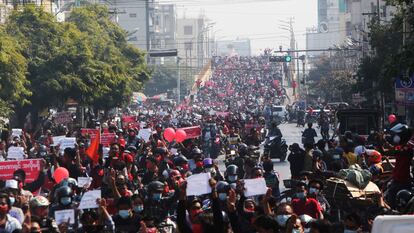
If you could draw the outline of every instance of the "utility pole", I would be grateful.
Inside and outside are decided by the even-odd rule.
[[[150,57],[149,55],[150,49],[150,38],[149,21],[150,17],[149,10],[149,1],[151,0],[144,0],[145,2],[145,6],[146,28],[146,49],[148,54],[147,55],[147,65],[150,61]]]
[[[180,103],[181,88],[180,71],[180,57],[177,56],[176,59],[177,57],[177,105],[181,104]]]

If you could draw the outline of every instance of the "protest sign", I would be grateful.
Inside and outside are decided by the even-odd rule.
[[[64,136],[56,136],[52,137],[53,143],[53,144],[50,145],[52,146],[56,146],[60,145],[60,141],[64,138],[66,138],[66,136],[62,135]]]
[[[12,129],[12,135],[13,137],[18,136],[19,138],[22,134],[22,129],[20,129],[14,128],[16,129]]]
[[[87,128],[81,128],[81,134],[82,136],[86,136],[88,135],[92,137],[92,135],[97,135],[99,133],[99,129]]]
[[[72,117],[70,112],[66,111],[67,112],[60,112],[56,113],[55,117],[54,118],[54,122],[57,124],[67,124],[71,122],[72,122]]]
[[[114,133],[104,133],[102,134],[101,135],[101,144],[105,147],[109,147],[111,143],[112,143],[116,140],[115,139],[116,134]],[[91,137],[91,139],[92,139],[96,137]]]
[[[67,148],[74,148],[76,143],[76,138],[74,137],[65,137],[61,139],[59,144],[60,146],[60,150],[63,151]]]
[[[246,179],[244,180],[245,196],[248,197],[266,194],[268,187],[267,189],[266,183],[264,178],[259,178],[255,179]]]
[[[21,160],[24,159],[25,155],[24,148],[22,147],[16,147],[12,146],[14,147],[9,147],[7,154],[7,159]]]
[[[185,131],[187,135],[186,139],[190,139],[200,137],[201,135],[201,127],[199,126],[192,126],[194,127],[179,128]]]
[[[81,201],[79,205],[79,209],[89,209],[98,208],[97,199],[100,199],[101,197],[101,190],[93,190],[86,192],[82,197]]]
[[[211,188],[209,184],[209,180],[211,177],[210,173],[199,173],[201,174],[196,174],[192,175],[187,178],[187,191],[186,189],[187,196],[197,196],[211,193]]]
[[[87,188],[91,185],[92,181],[92,177],[78,177],[78,179],[77,183],[78,187],[83,188]]]
[[[55,211],[55,220],[58,225],[62,223],[67,223],[69,220],[69,224],[74,224],[75,222],[75,210],[73,209],[66,209],[64,210],[59,210]]]
[[[150,129],[140,129],[139,134],[138,132],[138,137],[142,139],[146,142],[149,142],[149,140],[152,134],[152,130]]]
[[[33,182],[38,176],[40,171],[43,169],[41,165],[41,159],[26,159],[28,160],[24,160],[8,161],[0,162],[0,180],[8,180],[13,178],[13,172],[19,169],[23,169],[25,171],[26,175],[26,182],[29,183]]]
[[[137,122],[136,116],[122,116],[121,119],[122,124],[124,128],[131,126],[134,127],[138,127],[140,126],[139,122]]]

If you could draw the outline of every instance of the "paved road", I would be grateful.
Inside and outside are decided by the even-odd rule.
[[[283,137],[286,141],[288,145],[290,145],[296,142],[297,143],[301,144],[301,139],[302,131],[306,128],[300,127],[296,127],[296,123],[286,123],[288,124],[283,124],[278,127],[282,130]],[[273,159],[274,165],[274,169],[279,173],[280,177],[281,190],[284,190],[283,184],[282,180],[291,178],[290,177],[290,166],[288,161],[280,162],[279,159]],[[218,160],[220,169],[224,174],[225,168],[223,161],[224,158],[221,155]],[[318,141],[320,137],[320,133],[319,129],[316,129],[318,136],[318,140],[317,138]]]

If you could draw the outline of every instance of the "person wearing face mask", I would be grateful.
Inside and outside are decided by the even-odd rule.
[[[138,232],[140,227],[141,217],[138,215],[134,215],[133,213],[132,206],[132,202],[130,197],[122,197],[120,198],[119,198],[116,204],[118,211],[116,215],[113,218],[117,232],[134,233]]]
[[[309,188],[308,197],[310,197],[316,199],[319,203],[321,207],[323,212],[328,212],[330,209],[330,205],[329,203],[321,192],[322,192],[323,188],[323,184],[322,181],[318,180],[311,180],[309,183]]]
[[[10,205],[11,203],[11,208],[8,214],[15,218],[21,223],[19,224],[23,224],[24,218],[24,214],[22,210],[22,204],[27,208],[27,203],[21,203],[21,200],[27,200],[24,198],[22,199],[20,195],[19,196],[19,191],[17,188],[17,181],[14,188],[6,188],[5,192],[9,195]]]
[[[234,184],[235,185],[238,179],[238,167],[235,165],[229,165],[226,169],[225,177],[227,182],[230,184]]]
[[[289,219],[292,215],[293,213],[293,209],[289,204],[285,203],[281,203],[277,208],[276,214],[275,218],[278,224],[282,231],[280,232],[285,232],[284,230],[286,229],[287,223]]]
[[[218,182],[217,183],[216,188],[218,195],[218,197],[222,206],[225,206],[226,204],[228,193],[230,189],[230,185],[226,182],[224,181],[220,181]]]
[[[148,184],[147,189],[147,196],[144,203],[144,208],[143,215],[153,217],[156,224],[157,224],[165,220],[168,216],[169,212],[172,208],[178,198],[179,191],[178,188],[172,192],[167,195],[163,196],[165,186],[163,182],[157,181],[153,181]]]
[[[292,214],[292,215],[288,220],[286,226],[286,232],[289,233],[304,233],[304,227],[302,225],[301,220],[296,214]]]
[[[74,194],[72,188],[66,185],[65,185],[56,189],[54,193],[54,203],[50,209],[49,214],[50,218],[55,216],[55,211],[61,210],[74,209],[75,209],[75,224],[71,227],[76,228],[78,225],[78,220],[77,216],[79,215],[79,211],[77,208],[77,203],[76,203]]]
[[[292,205],[294,212],[295,213],[300,216],[305,214],[310,216],[315,219],[323,219],[323,216],[322,209],[318,201],[313,198],[308,198],[307,195],[306,185],[300,182],[299,183],[296,188],[296,192],[295,197],[292,201]]]
[[[179,172],[180,170],[181,175],[184,176],[186,175],[189,170],[189,167],[187,158],[183,155],[179,155],[175,157],[174,156],[173,161],[174,165]]]
[[[22,226],[17,219],[13,217],[8,214],[11,208],[10,201],[8,195],[5,193],[0,193],[0,232],[4,232],[11,233],[16,230],[21,230]]]
[[[38,223],[40,227],[41,232],[52,233],[57,233],[60,231],[59,230],[58,226],[53,218],[48,216],[49,214],[49,207],[50,203],[47,198],[46,198],[42,196],[36,196],[30,200],[30,213],[32,217],[32,219],[36,218]]]
[[[142,216],[142,214],[144,210],[144,205],[143,200],[138,194],[134,194],[131,198],[132,199],[133,209],[133,214],[135,215]]]

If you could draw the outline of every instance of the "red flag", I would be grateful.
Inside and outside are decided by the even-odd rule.
[[[86,154],[90,157],[93,162],[98,163],[99,159],[99,155],[98,153],[100,141],[101,134],[100,136],[100,132],[99,130],[95,138],[93,139],[92,140],[90,145],[86,151]]]

